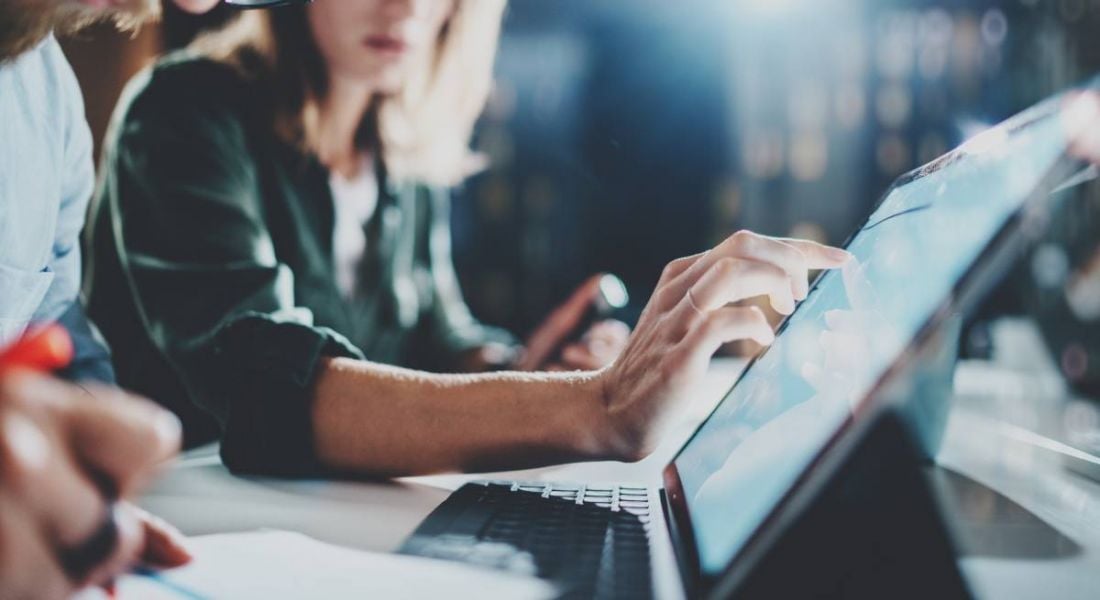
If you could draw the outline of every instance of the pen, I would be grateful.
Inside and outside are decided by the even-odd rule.
[[[30,331],[10,346],[0,352],[0,374],[15,369],[23,369],[41,372],[48,372],[63,368],[71,362],[74,353],[72,341],[67,331],[61,325],[51,324]]]

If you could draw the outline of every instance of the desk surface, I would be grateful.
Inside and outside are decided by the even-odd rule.
[[[1078,411],[1096,410],[1085,404],[1078,407],[1050,377],[1049,370],[1037,374],[1033,361],[1027,365],[963,362],[956,373],[956,397],[934,479],[947,513],[953,516],[964,554],[959,563],[981,597],[1000,598],[1023,597],[1095,598],[1100,584],[1100,485],[1064,469],[1062,448],[1050,437],[1069,407]],[[297,531],[330,543],[376,551],[393,551],[451,491],[471,476],[441,476],[409,478],[391,482],[293,481],[232,477],[220,463],[215,447],[206,447],[188,453],[143,497],[142,506],[168,519],[190,535],[271,528]],[[638,464],[588,463],[492,475],[498,478],[567,481],[638,482],[657,485],[662,468],[731,384],[743,363],[720,359],[686,405],[683,419],[669,431],[658,452]],[[1036,342],[1020,339],[1015,344]]]

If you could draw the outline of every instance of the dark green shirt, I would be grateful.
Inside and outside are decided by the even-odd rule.
[[[223,461],[236,471],[299,475],[316,470],[309,403],[320,357],[345,356],[430,369],[446,369],[460,352],[493,340],[513,343],[507,333],[479,325],[464,305],[452,264],[447,190],[391,181],[378,163],[379,206],[366,226],[368,244],[355,297],[347,300],[336,281],[333,253],[334,211],[328,172],[316,159],[281,141],[275,134],[264,85],[223,64],[183,55],[166,59],[129,84],[106,139],[101,188],[94,211],[88,308],[112,347],[120,384],[158,400],[183,417],[187,442],[193,444],[221,435]]]

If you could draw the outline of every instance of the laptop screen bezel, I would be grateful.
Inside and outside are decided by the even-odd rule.
[[[951,316],[969,311],[1009,270],[1038,228],[1027,226],[1046,213],[1053,192],[1059,183],[1082,166],[1082,162],[1063,153],[972,262],[905,348],[869,389],[853,414],[835,431],[742,547],[734,555],[721,575],[707,575],[701,568],[693,528],[676,461],[729,395],[729,390],[683,445],[663,471],[665,519],[678,559],[685,590],[692,595],[707,592],[720,582],[724,588],[734,589],[770,546],[809,503],[854,446],[863,430],[887,404],[877,401],[882,390],[898,375],[905,372]],[[1059,108],[1066,95],[1061,93],[998,125],[1011,128],[1018,119],[1024,122],[1058,117]],[[882,194],[876,207],[895,189],[912,181],[927,169],[926,165],[902,175]],[[735,388],[764,353],[749,362],[730,388]],[[873,209],[843,245],[848,245],[869,222]],[[777,335],[781,335],[789,321],[789,316],[780,325]]]

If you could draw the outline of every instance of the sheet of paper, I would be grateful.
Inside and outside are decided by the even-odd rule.
[[[130,575],[119,579],[117,598],[124,600],[190,600],[260,598],[272,600],[310,598],[368,598],[437,599],[441,597],[533,598],[550,598],[556,594],[553,587],[539,580],[470,567],[455,563],[390,554],[369,553],[326,544],[300,534],[282,531],[259,531],[250,533],[218,534],[191,538],[190,547],[195,557],[193,563],[185,567],[148,576]]]

